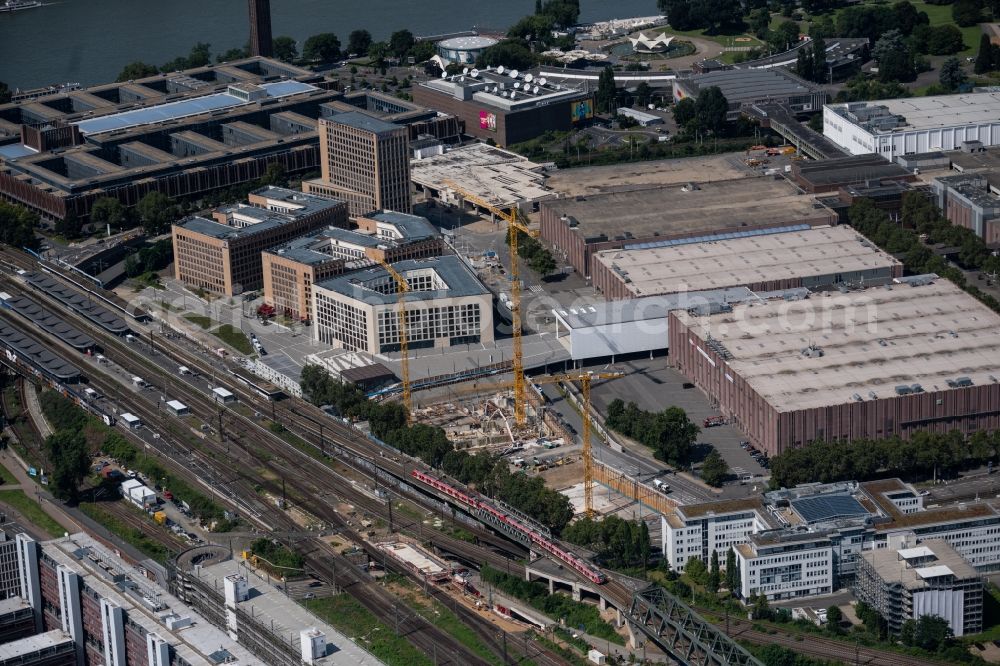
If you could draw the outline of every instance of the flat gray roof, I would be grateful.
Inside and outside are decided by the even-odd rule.
[[[780,69],[744,69],[742,70],[718,70],[694,76],[678,83],[683,86],[691,86],[701,89],[714,86],[719,88],[730,104],[767,98],[787,97],[813,94],[820,89],[816,86],[806,82]]]
[[[381,120],[365,113],[358,111],[349,111],[351,112],[338,113],[327,118],[329,121],[345,125],[361,130],[377,134],[381,134],[394,132],[403,128],[403,126]]]
[[[905,124],[888,132],[890,133],[984,123],[1000,123],[1000,92],[982,92],[961,94],[881,100],[864,103],[868,107],[884,107],[891,113],[905,118]],[[840,115],[848,109],[848,104],[828,105]]]
[[[174,226],[193,232],[220,239],[233,239],[259,233],[289,223],[289,219],[275,216],[263,221],[243,227],[235,227],[202,217],[194,216],[181,221]]]
[[[0,644],[0,661],[13,660],[35,654],[39,652],[52,650],[63,645],[73,645],[72,638],[61,630],[53,630],[21,639]]]
[[[733,180],[697,183],[698,189],[687,191],[679,184],[664,187],[644,188],[545,201],[540,204],[572,219],[576,232],[589,239],[605,235],[610,239],[621,237],[647,238],[656,234],[670,235],[712,231],[762,225],[777,227],[823,216],[834,222],[835,215],[810,197],[803,196],[800,189],[783,178],[752,177]]]
[[[946,279],[937,279],[928,284],[899,284],[844,293],[834,292],[816,294],[795,304],[773,301],[734,305],[732,311],[702,317],[682,310],[673,313],[704,345],[711,336],[711,347],[726,351],[726,364],[780,413],[897,396],[897,387],[919,385],[922,392],[944,391],[961,386],[955,380],[966,379],[974,386],[1000,382],[1000,316]],[[802,353],[811,345],[820,350],[820,355]]]
[[[971,564],[944,539],[921,540],[919,548],[901,549],[889,548],[863,551],[861,556],[872,564],[877,574],[883,581],[899,583],[908,590],[917,591],[935,586],[932,578],[942,575],[954,575],[958,581],[978,578],[979,574]],[[921,558],[919,565],[910,564],[906,555],[915,555]]]
[[[471,270],[459,257],[453,255],[397,262],[392,265],[395,270],[406,278],[409,272],[433,270],[448,288],[437,290],[408,292],[407,300],[427,300],[482,295],[490,293]],[[396,304],[398,299],[397,293],[382,293],[365,285],[375,282],[382,283],[386,280],[393,280],[384,267],[379,266],[337,276],[314,285],[315,289],[329,290],[346,295],[354,299],[384,304]]]
[[[401,236],[401,240],[408,241],[439,236],[438,229],[428,219],[421,216],[386,210],[381,210],[365,214],[363,217],[385,223],[394,226]]]
[[[631,295],[637,297],[691,290],[697,291],[807,277],[854,273],[882,268],[890,269],[901,264],[848,226],[836,226],[753,236],[641,249],[606,250],[594,255],[594,260],[605,266],[622,280]]]
[[[687,309],[716,304],[731,304],[755,298],[752,292],[745,287],[735,287],[728,289],[678,293],[674,294],[605,302],[570,308],[556,308],[552,310],[569,329],[585,329],[591,327],[657,319],[665,319],[670,310]]]

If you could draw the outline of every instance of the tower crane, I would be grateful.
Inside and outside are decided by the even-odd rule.
[[[540,384],[557,383],[565,381],[579,382],[582,388],[583,398],[582,420],[583,426],[582,436],[583,442],[584,484],[584,499],[585,515],[592,518],[594,514],[593,501],[593,459],[591,439],[592,421],[590,410],[591,402],[591,385],[594,380],[602,380],[618,378],[625,375],[621,372],[588,372],[552,375],[548,377],[535,378],[534,382]]]
[[[398,310],[397,314],[399,330],[401,358],[400,360],[403,391],[402,390],[403,403],[407,412],[407,421],[410,422],[412,411],[412,402],[408,360],[408,337],[405,306],[405,296],[411,290],[407,280],[386,261],[379,259],[378,263],[385,269],[395,282],[397,286],[398,300],[397,298]]]
[[[526,392],[523,368],[523,357],[521,336],[520,287],[518,252],[519,233],[523,233],[531,237],[537,237],[539,232],[528,227],[519,217],[516,206],[511,206],[506,210],[462,188],[453,182],[447,180],[443,182],[465,200],[489,211],[508,223],[508,243],[510,248],[511,258],[509,273],[511,278],[511,303],[513,348],[512,361],[514,380],[514,402],[515,420],[518,426],[523,427],[526,422]]]

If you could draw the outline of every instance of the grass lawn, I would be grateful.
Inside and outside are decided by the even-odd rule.
[[[931,26],[938,26],[948,24],[954,24],[951,13],[952,5],[933,5],[920,1],[913,1],[913,5],[918,12],[922,11],[927,13]],[[978,50],[982,28],[978,25],[960,29],[966,49],[955,55],[962,56],[975,55]]]
[[[748,33],[743,33],[728,35],[706,35],[704,29],[684,31],[676,30],[669,28],[662,29],[658,28],[656,32],[662,31],[669,35],[675,35],[687,37],[699,38],[715,42],[723,46],[745,46],[752,47],[761,45],[763,43],[753,35]],[[735,41],[739,38],[748,38],[750,41]]]
[[[301,602],[306,608],[323,620],[342,632],[389,666],[432,666],[433,661],[408,642],[403,637],[397,636],[393,629],[378,621],[376,617],[356,600],[344,593],[333,597],[307,600]]]
[[[0,464],[0,483],[7,485],[15,485],[18,483],[16,479],[10,471],[4,466]]]
[[[229,324],[225,324],[211,332],[216,336],[241,353],[246,354],[252,353],[253,349],[248,338],[240,329],[236,328]]]
[[[37,502],[30,498],[22,490],[0,490],[0,502],[4,503],[16,510],[28,521],[54,538],[61,537],[66,530],[46,513]]]
[[[186,314],[183,318],[197,325],[201,328],[207,330],[212,326],[213,322],[209,317],[201,315],[191,314]]]
[[[147,534],[124,523],[114,515],[96,503],[87,503],[81,502],[79,506],[80,510],[96,522],[102,525],[111,532],[159,563],[164,564],[173,554],[165,546],[151,538]],[[161,529],[150,520],[150,529]]]

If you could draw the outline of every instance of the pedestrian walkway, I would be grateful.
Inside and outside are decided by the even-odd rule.
[[[25,389],[23,393],[25,400],[25,407],[28,412],[29,416],[37,426],[43,438],[46,438],[51,435],[53,431],[42,411],[38,396],[38,393],[35,386],[29,382],[25,381]]]

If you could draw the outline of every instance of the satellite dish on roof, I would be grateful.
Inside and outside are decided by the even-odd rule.
[[[498,66],[496,70],[498,74],[503,74],[505,70],[503,66]]]
[[[508,95],[507,91],[504,91],[501,93],[502,97],[506,98]]]
[[[478,69],[475,68],[471,70],[470,74],[473,78],[477,78],[480,72]]]
[[[461,76],[459,79],[460,82],[464,82],[465,80],[465,76]]]
[[[542,77],[538,80],[538,84],[541,86],[547,85],[546,84],[546,78]]]
[[[516,82],[512,85],[515,89],[519,89],[521,85],[521,83],[520,82]]]
[[[462,73],[464,75],[469,73],[469,69],[468,67],[464,67]]]
[[[539,92],[539,87],[538,85],[534,85],[532,91],[535,95],[536,94]]]
[[[516,95],[516,92],[512,91],[510,95],[510,97],[512,100],[515,99]]]
[[[534,76],[530,73],[529,73],[525,75],[524,80],[529,83],[533,80]]]
[[[515,79],[519,77],[519,71],[515,69],[510,71],[510,76]]]
[[[442,71],[441,76],[442,79],[447,79],[448,75],[449,74],[445,71]]]

